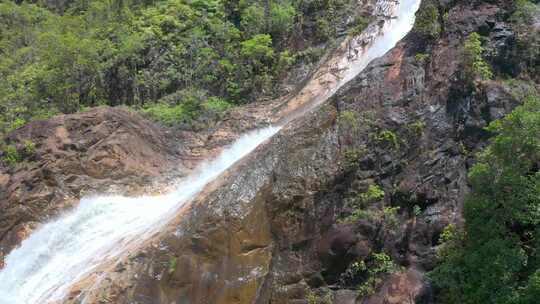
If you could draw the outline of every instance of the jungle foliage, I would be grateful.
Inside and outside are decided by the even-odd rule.
[[[318,32],[317,24],[331,24],[346,4],[345,0],[160,0],[126,0],[14,1],[0,0],[0,136],[23,125],[30,120],[46,118],[58,113],[72,113],[88,107],[103,105],[125,105],[140,109],[168,125],[192,119],[210,107],[216,106],[221,110],[231,105],[245,103],[275,94],[279,77],[307,54],[316,54],[313,50],[318,44],[334,37],[336,33],[327,29],[325,34],[303,42],[298,46],[293,43],[295,38],[305,32]]]

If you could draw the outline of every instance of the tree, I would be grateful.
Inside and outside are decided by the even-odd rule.
[[[529,98],[504,119],[491,123],[488,130],[496,135],[488,147],[479,155],[478,163],[471,168],[469,175],[472,191],[466,200],[464,213],[465,225],[462,232],[454,231],[441,240],[445,242],[440,252],[441,262],[431,274],[437,286],[442,289],[441,298],[447,303],[534,303],[539,290],[540,252],[540,99],[534,96]]]

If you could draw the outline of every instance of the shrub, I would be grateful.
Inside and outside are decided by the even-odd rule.
[[[187,112],[182,104],[178,105],[171,105],[163,103],[157,103],[148,106],[141,111],[149,116],[154,119],[166,125],[170,126],[184,122],[188,122],[192,119],[192,115]]]
[[[168,268],[168,273],[169,275],[173,274],[176,270],[177,266],[177,257],[173,256],[175,257],[170,258]]]
[[[331,293],[326,293],[323,297],[318,295],[314,292],[310,290],[307,293],[306,299],[308,304],[332,304],[333,302]]]
[[[30,157],[34,155],[36,151],[36,147],[35,143],[30,140],[25,140],[24,143],[24,152],[25,156]]]
[[[493,74],[490,67],[487,62],[483,59],[483,55],[484,49],[481,44],[480,35],[477,33],[472,33],[466,40],[464,46],[464,61],[469,78],[474,78],[479,77],[484,80],[493,78]]]
[[[359,149],[349,148],[345,150],[344,155],[344,169],[348,171],[354,170],[358,167],[358,163],[359,159],[360,158],[362,153]]]
[[[354,21],[353,24],[352,28],[349,30],[349,34],[353,36],[355,36],[361,34],[368,26],[370,22],[371,21],[367,18],[362,16],[357,16]]]
[[[210,111],[216,113],[220,113],[224,112],[232,107],[232,104],[225,100],[221,98],[217,97],[209,97],[206,102],[203,103],[203,108],[208,111]]]
[[[264,8],[257,4],[254,4],[249,6],[242,11],[240,24],[247,37],[251,37],[264,32],[266,24],[265,23],[266,18],[265,17]]]
[[[514,11],[510,18],[510,21],[517,24],[529,24],[533,22],[535,17],[540,12],[540,8],[532,2],[528,0],[515,0],[514,3],[515,10]]]
[[[6,145],[4,151],[4,155],[3,157],[4,161],[10,165],[14,165],[21,162],[22,161],[22,157],[19,153],[17,149],[14,145]]]
[[[258,34],[249,39],[242,42],[241,54],[246,58],[250,60],[261,61],[268,60],[272,58],[274,54],[272,47],[272,39],[270,35],[266,34]]]
[[[436,5],[432,3],[427,3],[423,8],[419,10],[416,17],[415,26],[415,31],[431,39],[435,39],[439,37],[441,30],[441,26],[438,19],[439,15],[438,9]]]
[[[341,127],[351,130],[357,130],[359,121],[358,114],[355,112],[350,110],[346,110],[342,112],[341,112],[339,116],[339,122]]]
[[[315,33],[317,39],[321,42],[325,42],[329,40],[329,39],[332,35],[332,29],[328,20],[322,17],[321,17],[316,20],[316,29],[317,29]]]
[[[364,206],[373,202],[378,201],[384,198],[385,194],[384,190],[379,187],[378,185],[370,185],[367,190],[366,192],[360,194],[359,197],[360,201]]]
[[[341,275],[340,280],[343,284],[347,281],[355,281],[355,279],[361,279],[361,283],[357,287],[360,297],[366,297],[372,295],[380,287],[383,280],[384,276],[394,273],[400,269],[385,252],[381,252],[379,253],[373,253],[365,260],[359,260],[354,262],[349,265],[345,272]]]
[[[381,143],[385,145],[389,145],[391,147],[395,149],[399,149],[399,144],[397,136],[395,133],[389,130],[383,130],[376,136],[376,140]]]
[[[270,12],[271,28],[272,32],[275,37],[279,37],[288,33],[292,28],[293,22],[296,15],[296,11],[294,7],[289,3],[279,3],[275,2],[271,4]]]

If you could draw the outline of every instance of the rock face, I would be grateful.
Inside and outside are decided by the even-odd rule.
[[[25,151],[25,143],[33,143],[35,151],[27,152],[24,162],[12,168],[3,168],[0,172],[0,246],[0,258],[23,239],[35,226],[73,204],[85,193],[112,191],[117,187],[131,192],[148,190],[147,186],[158,177],[162,177],[173,167],[178,167],[177,156],[169,143],[169,138],[161,129],[137,115],[122,109],[98,108],[84,113],[60,116],[50,120],[32,123],[10,134],[8,141],[17,145],[19,151]]]
[[[518,103],[516,91],[527,89],[493,81],[476,82],[472,91],[460,79],[461,45],[473,30],[499,37],[491,47],[494,65],[501,54],[512,55],[511,28],[500,19],[506,13],[504,4],[462,3],[450,7],[441,3],[448,12],[445,34],[433,42],[412,33],[393,50],[373,63],[324,105],[296,120],[213,183],[158,234],[146,242],[130,249],[121,260],[109,265],[74,286],[68,303],[220,303],[338,303],[342,304],[415,303],[433,303],[432,291],[424,274],[434,266],[440,233],[450,223],[460,223],[463,200],[468,191],[467,170],[473,161],[474,153],[484,145],[488,136],[483,129],[489,122],[506,114]],[[2,198],[0,209],[9,211],[0,215],[1,246],[6,246],[36,220],[32,218],[36,209],[45,208],[56,198],[77,198],[81,192],[100,188],[110,183],[136,186],[167,173],[167,167],[191,154],[195,146],[202,149],[204,141],[184,136],[185,148],[170,148],[168,134],[123,110],[99,109],[76,117],[62,117],[41,124],[40,131],[49,130],[42,144],[30,128],[23,128],[11,136],[16,143],[28,137],[39,143],[34,168],[22,168],[0,175],[0,184],[11,196]],[[354,272],[359,262],[372,263],[374,254],[385,252],[398,267],[393,274],[377,274],[381,281],[371,293],[360,293],[357,288],[369,280],[364,271]],[[44,190],[20,182],[22,174],[34,174]],[[372,200],[362,198],[372,186],[380,187],[384,194]],[[43,214],[54,214],[67,203],[62,203]],[[417,60],[417,53],[429,53],[428,61]],[[227,141],[235,135],[216,136]],[[351,218],[360,207],[363,215]]]
[[[487,135],[483,129],[489,122],[509,112],[518,102],[515,89],[494,81],[477,82],[475,89],[467,91],[459,75],[461,66],[461,45],[472,31],[500,32],[504,5],[484,4],[462,4],[447,8],[451,24],[439,40],[430,42],[412,33],[391,52],[375,62],[322,107],[298,119],[214,183],[158,235],[138,248],[132,248],[122,261],[101,271],[99,283],[90,290],[83,285],[74,287],[70,303],[97,303],[104,298],[116,303],[433,303],[432,291],[424,273],[434,266],[439,237],[445,225],[461,222],[461,208],[468,189],[466,174],[475,152],[485,144]],[[367,281],[364,273],[350,273],[357,261],[367,261],[384,251],[399,268],[392,274],[377,276],[382,280],[372,295],[361,294],[356,288]],[[354,204],[375,184],[384,191],[384,196],[362,206],[364,216],[348,220],[358,207]],[[421,63],[416,57],[417,53],[430,53],[429,60]]]

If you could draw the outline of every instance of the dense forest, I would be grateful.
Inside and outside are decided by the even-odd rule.
[[[350,3],[340,0],[306,1],[302,0],[256,1],[173,0],[169,1],[107,0],[92,1],[77,0],[73,1],[0,2],[0,119],[0,134],[13,130],[31,120],[46,118],[58,113],[72,113],[88,107],[103,105],[126,105],[146,112],[167,124],[187,123],[204,111],[219,112],[231,106],[279,94],[279,80],[298,62],[308,63],[318,60],[328,42],[338,36],[336,24],[343,19]],[[366,26],[366,19],[359,16],[353,20],[348,20],[346,27],[352,31]]]

